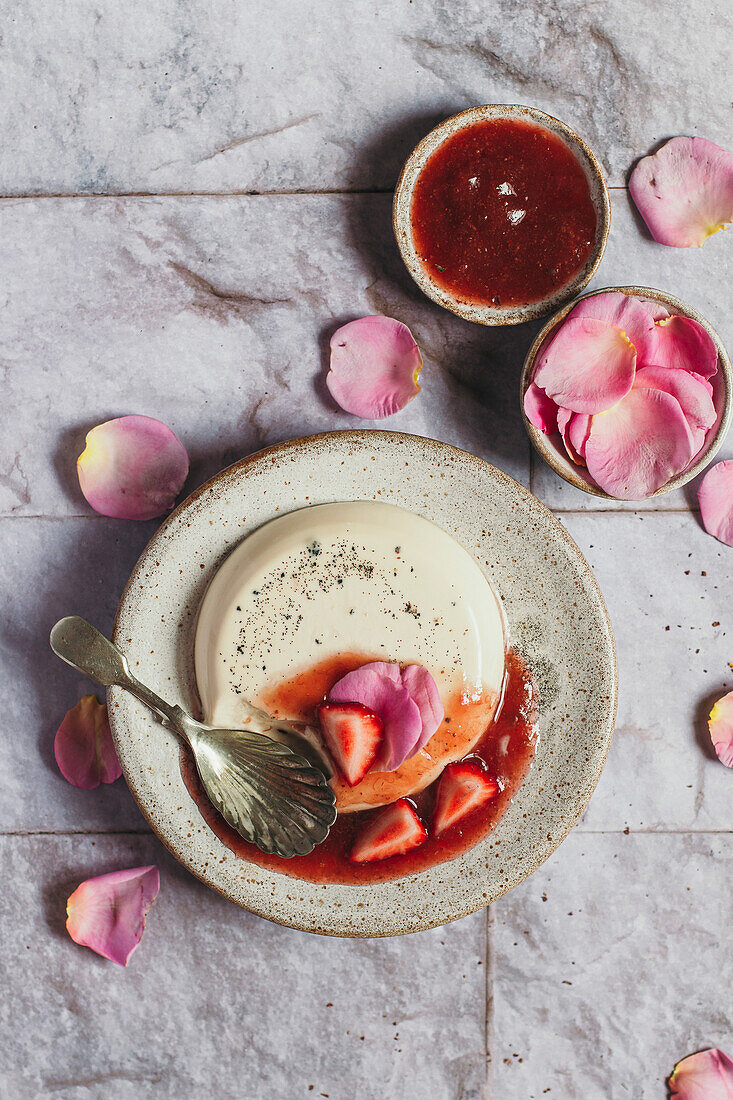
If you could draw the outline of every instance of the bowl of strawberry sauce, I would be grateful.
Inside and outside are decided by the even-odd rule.
[[[610,226],[609,198],[601,167],[586,143],[566,124],[533,107],[493,104],[472,108],[443,121],[418,144],[405,164],[394,195],[393,225],[400,252],[410,274],[427,296],[465,319],[487,325],[515,324],[545,316],[583,290],[601,262]]]

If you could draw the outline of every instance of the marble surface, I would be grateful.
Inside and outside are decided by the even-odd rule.
[[[731,239],[720,233],[701,250],[666,250],[648,239],[623,186],[633,159],[672,133],[698,133],[733,146],[733,117],[724,80],[733,27],[729,4],[716,0],[657,11],[643,0],[418,3],[373,4],[186,2],[22,6],[1,0],[0,87],[6,107],[0,156],[0,354],[4,399],[0,405],[0,677],[6,718],[0,745],[0,906],[5,948],[0,958],[0,1097],[73,1100],[177,1097],[451,1100],[664,1100],[664,1080],[680,1056],[710,1044],[733,1052],[731,984],[733,777],[712,755],[704,721],[712,698],[733,686],[731,616],[733,553],[701,530],[693,486],[641,506],[600,502],[564,484],[531,453],[518,410],[518,373],[537,326],[485,331],[447,314],[422,297],[405,273],[390,235],[390,190],[404,155],[432,123],[462,107],[491,100],[534,103],[574,124],[599,153],[612,183],[612,235],[595,286],[635,282],[670,290],[706,314],[730,348]],[[70,788],[54,768],[51,740],[63,713],[92,687],[50,656],[46,633],[60,614],[78,611],[108,630],[124,580],[154,527],[95,517],[80,496],[73,466],[89,426],[128,411],[158,416],[174,427],[192,456],[188,489],[253,449],[291,436],[355,424],[332,405],[323,384],[329,336],[338,323],[366,312],[386,312],[409,323],[426,357],[420,397],[383,427],[433,436],[478,453],[519,479],[555,510],[592,565],[605,594],[619,647],[619,724],[604,775],[581,824],[544,867],[491,909],[444,928],[391,941],[329,940],[271,925],[234,908],[185,873],[152,836],[123,783],[88,793]],[[72,944],[64,930],[64,899],[88,875],[151,861],[161,867],[162,886],[139,951],[125,971]]]
[[[338,6],[326,0],[249,0],[211,0],[203,5],[180,0],[101,5],[94,0],[22,5],[4,0],[0,94],[7,110],[0,165],[0,188],[11,195],[47,192],[230,191],[390,189],[409,150],[435,122],[468,106],[489,102],[528,102],[564,119],[596,148],[613,184],[622,186],[632,161],[670,133],[695,133],[731,143],[733,128],[726,80],[733,18],[728,0],[666,5],[663,18],[649,0],[553,0],[549,3],[496,0],[491,6],[472,0],[396,0],[383,6],[364,0]]]
[[[504,1100],[542,1100],[546,1096],[572,1100],[660,1100],[666,1094],[662,1083],[678,1053],[710,1046],[731,1049],[730,990],[733,979],[733,955],[720,944],[731,917],[730,877],[733,867],[731,833],[620,835],[614,832],[588,837],[576,832],[538,873],[493,907],[491,934],[494,974],[491,1026],[493,1093]]]
[[[112,1097],[116,1100],[195,1097],[361,1097],[378,1100],[388,1096],[451,1098],[480,1096],[486,1071],[483,1003],[486,989],[486,932],[483,912],[450,926],[402,939],[336,940],[285,929],[239,910],[189,876],[152,837],[54,836],[43,841],[44,874],[38,874],[38,841],[31,837],[2,836],[0,850],[5,877],[0,906],[4,935],[0,980],[13,994],[1,1004],[3,1097]],[[144,941],[126,970],[73,945],[64,928],[64,901],[80,877],[153,862],[160,865],[163,887],[149,914]],[[440,1057],[435,1057],[436,1028],[440,1039]]]

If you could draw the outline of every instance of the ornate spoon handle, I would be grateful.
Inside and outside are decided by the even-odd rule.
[[[68,664],[105,686],[117,685],[129,691],[159,716],[163,724],[178,734],[191,749],[204,789],[217,810],[238,833],[267,852],[273,852],[287,858],[307,854],[326,837],[336,817],[335,797],[322,770],[280,741],[250,730],[217,729],[199,723],[178,706],[172,706],[133,676],[123,654],[91,624],[76,615],[60,620],[51,631],[50,641],[53,651]]]
[[[64,661],[88,677],[105,686],[118,685],[129,691],[158,715],[165,726],[173,729],[188,741],[190,736],[185,723],[192,720],[180,707],[169,704],[136,678],[130,671],[125,656],[103,635],[91,624],[79,616],[69,616],[59,621],[53,628],[50,635],[51,649]]]

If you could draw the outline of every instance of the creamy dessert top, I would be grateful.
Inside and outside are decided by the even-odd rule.
[[[505,660],[504,622],[499,603],[477,563],[452,536],[422,517],[382,502],[349,502],[303,508],[270,521],[244,539],[219,568],[204,597],[196,630],[195,661],[197,681],[205,720],[213,725],[254,728],[252,705],[266,709],[274,688],[328,659],[348,653],[364,654],[364,659],[423,664],[434,677],[450,722],[457,707],[473,714],[473,726],[460,738],[454,725],[452,746],[439,733],[412,761],[405,762],[401,793],[425,786],[450,759],[465,755],[489,724],[502,690]],[[355,809],[400,797],[388,776],[399,780],[399,773],[381,773],[383,779],[367,777],[353,792],[343,791],[343,808]],[[302,714],[282,714],[278,716],[302,721]]]

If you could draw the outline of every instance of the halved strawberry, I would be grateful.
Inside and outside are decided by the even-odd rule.
[[[409,800],[402,798],[380,810],[358,837],[350,854],[350,859],[355,862],[370,862],[404,854],[422,844],[428,837],[427,831]]]
[[[318,709],[318,717],[327,746],[339,770],[349,785],[353,787],[363,779],[375,760],[383,739],[383,723],[379,717],[361,703],[324,703]]]
[[[446,829],[454,825],[476,809],[495,798],[500,789],[498,782],[490,776],[479,761],[469,759],[450,764],[444,770],[439,783],[432,825],[433,834],[437,836]]]

